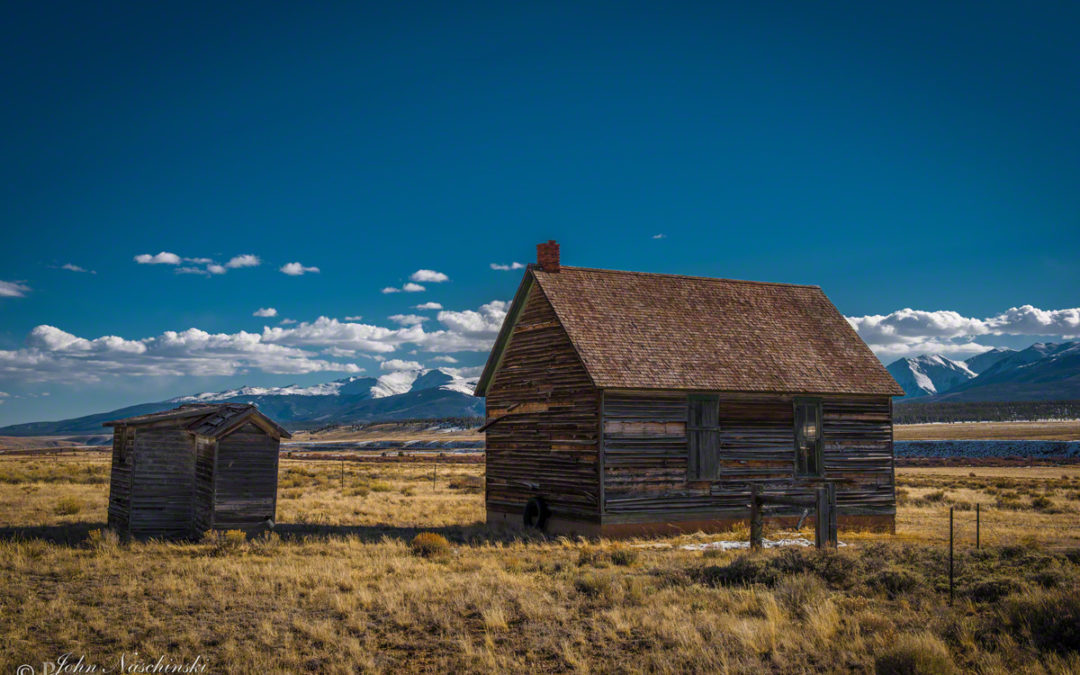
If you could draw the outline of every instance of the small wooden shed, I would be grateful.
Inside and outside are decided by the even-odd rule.
[[[251,532],[273,527],[276,510],[279,441],[291,435],[251,404],[186,404],[172,410],[107,422],[103,425],[114,429],[108,520],[109,527],[122,534],[138,537],[173,537],[194,536],[211,529],[240,529]]]
[[[557,242],[538,245],[538,263],[527,268],[477,386],[475,395],[486,396],[486,502],[488,524],[543,526],[546,531],[612,536],[722,529],[747,520],[753,486],[779,497],[810,495],[820,488],[835,489],[840,525],[894,530],[895,493],[891,398],[904,392],[819,287],[561,266]],[[793,506],[768,512],[771,519],[795,523],[803,514]]]

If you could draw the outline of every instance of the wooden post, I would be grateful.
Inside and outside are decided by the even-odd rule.
[[[838,516],[836,486],[835,483],[827,483],[827,490],[829,516],[827,520],[829,525],[828,534],[828,544],[834,548],[838,548]]]
[[[750,504],[751,508],[750,529],[750,548],[754,550],[758,550],[762,549],[763,529],[762,504],[761,495],[761,486],[755,483],[751,485],[751,495]]]
[[[437,456],[434,461],[433,470],[433,492],[436,491],[437,471]]]
[[[344,462],[342,459],[341,464],[341,473],[340,484],[342,491],[344,488]]]
[[[815,501],[815,544],[818,549],[823,549],[827,546],[827,542],[829,523],[827,489],[823,487],[818,487],[815,491],[816,500]]]
[[[980,505],[978,502],[976,505],[976,546],[977,550],[980,549],[981,543],[981,530]]]
[[[954,595],[954,562],[953,558],[954,540],[954,532],[953,528],[954,518],[954,509],[950,506],[949,517],[949,601],[950,607],[953,603]]]

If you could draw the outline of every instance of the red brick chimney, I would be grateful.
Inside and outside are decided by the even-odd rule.
[[[537,244],[537,260],[540,267],[543,271],[551,273],[558,273],[560,270],[560,258],[559,245],[554,239],[544,243]]]

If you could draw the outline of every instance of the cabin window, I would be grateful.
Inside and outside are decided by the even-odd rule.
[[[719,396],[691,395],[688,400],[687,436],[688,440],[688,480],[695,481],[714,480],[719,478],[720,427],[719,422]]]
[[[796,476],[823,476],[823,468],[822,406],[820,399],[812,398],[796,398],[794,404],[795,472]]]

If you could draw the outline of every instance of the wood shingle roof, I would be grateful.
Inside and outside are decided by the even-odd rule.
[[[219,437],[237,428],[246,421],[251,420],[257,422],[273,435],[283,438],[291,438],[289,432],[261,412],[252,404],[228,403],[207,404],[199,403],[182,405],[174,409],[107,422],[102,425],[108,427],[124,425],[129,426],[166,425],[182,427],[194,434],[210,437]]]
[[[552,273],[533,266],[526,273],[523,289],[535,281],[553,307],[596,386],[602,388],[885,395],[898,396],[904,392],[819,287],[571,267]],[[504,328],[476,392],[483,394],[498,362],[498,354],[511,334]],[[507,322],[516,316],[512,307]]]

